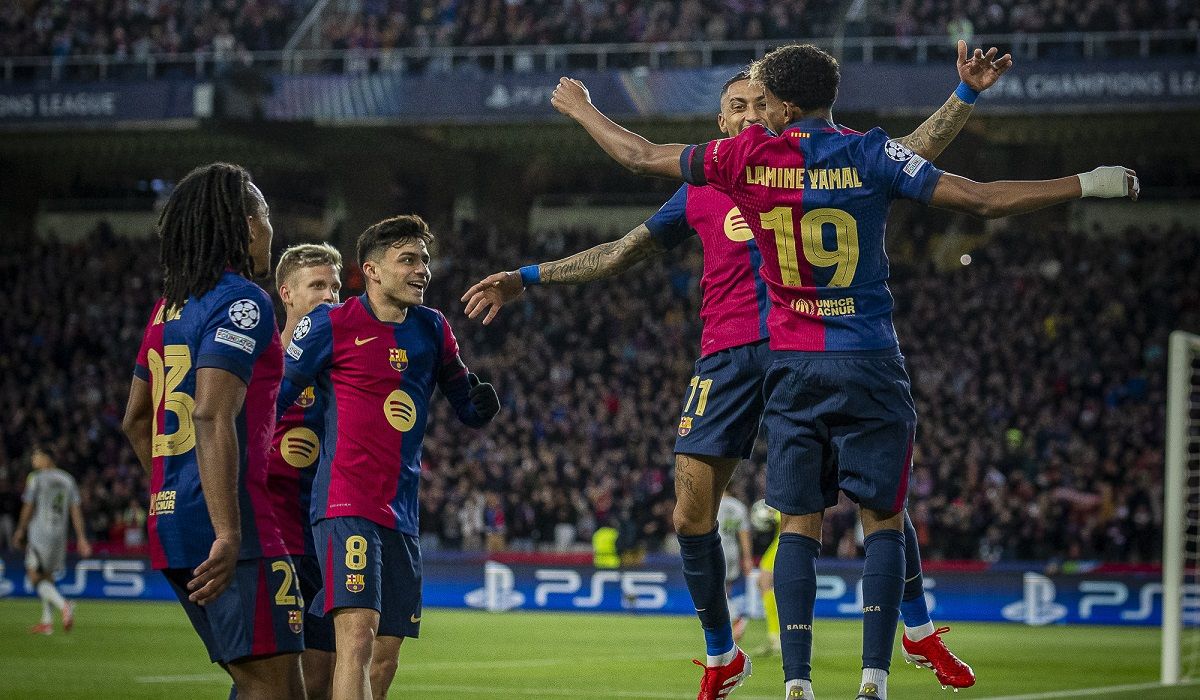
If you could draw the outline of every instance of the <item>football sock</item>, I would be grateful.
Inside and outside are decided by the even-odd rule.
[[[65,604],[65,600],[53,584],[49,581],[43,580],[37,585],[36,589],[39,596],[43,601],[49,603],[59,610],[62,610]]]
[[[785,686],[785,697],[789,700],[814,700],[815,696],[812,687],[811,681],[807,679],[794,679],[786,681]],[[793,688],[798,688],[800,692],[793,695]]]
[[[903,595],[900,609],[908,638],[916,642],[934,632],[924,594],[919,545],[916,532],[906,510],[904,519],[905,557],[905,579]],[[928,626],[928,632],[922,631]],[[917,633],[921,636],[912,636]]]
[[[874,533],[864,539],[865,556],[862,586],[864,616],[863,621],[863,668],[889,670],[904,583],[904,534],[898,530],[884,529]]]
[[[783,533],[780,538],[775,564],[774,577],[776,600],[781,630],[781,646],[785,679],[811,679],[812,627],[816,590],[815,562],[820,552],[820,544],[817,540],[795,533]]]
[[[679,542],[685,580],[704,633],[709,666],[723,665],[733,659],[734,644],[728,604],[725,589],[726,564],[718,530],[714,528],[711,532],[698,536],[676,535]]]
[[[862,683],[861,690],[868,690],[868,686],[874,686],[876,693],[881,700],[886,700],[888,671],[881,669],[868,667],[863,669],[862,674]]]
[[[40,621],[41,624],[51,624],[53,620],[52,613],[52,608],[48,600],[42,600],[42,613]]]

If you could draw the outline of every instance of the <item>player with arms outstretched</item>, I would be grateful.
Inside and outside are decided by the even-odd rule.
[[[324,587],[313,603],[316,612],[333,617],[336,652],[333,698],[385,698],[393,678],[403,637],[418,637],[421,618],[421,565],[417,522],[422,443],[433,389],[439,388],[463,423],[476,429],[488,423],[500,409],[495,389],[468,372],[448,322],[439,311],[422,305],[430,277],[428,244],[434,239],[426,223],[414,214],[389,218],[368,228],[358,239],[357,250],[367,292],[338,306],[320,305],[297,324],[288,347],[285,379],[277,402],[280,414],[290,408],[306,387],[315,386],[326,402],[324,437],[310,512]]]
[[[322,585],[312,534],[309,512],[317,461],[324,432],[325,395],[316,393],[314,385],[309,385],[278,419],[268,471],[268,482],[271,501],[286,549],[294,563],[303,600],[312,602]],[[300,244],[288,248],[281,254],[275,275],[277,290],[286,312],[281,338],[288,341],[303,318],[320,304],[335,304],[340,300],[342,255],[330,244]],[[334,638],[331,618],[314,614],[307,610],[303,614],[306,650],[301,654],[301,665],[309,700],[329,698],[334,658]]]
[[[191,171],[174,189],[159,220],[165,290],[150,316],[135,367],[123,428],[151,481],[148,527],[152,566],[163,571],[214,661],[231,674],[239,698],[297,698],[304,694],[298,659],[303,646],[302,601],[267,494],[267,465],[275,422],[275,402],[282,373],[282,351],[270,296],[250,278],[269,273],[272,230],[265,198],[241,166],[217,162]]]
[[[579,122],[612,157],[633,171],[709,185],[730,195],[751,229],[765,261],[761,271],[772,306],[767,321],[774,360],[765,382],[768,435],[768,502],[784,514],[774,577],[781,622],[786,691],[791,698],[811,698],[812,611],[816,584],[814,562],[819,553],[822,514],[842,490],[859,503],[865,533],[863,681],[859,698],[886,698],[886,680],[905,576],[903,513],[917,419],[892,322],[883,231],[891,199],[901,197],[990,218],[1022,213],[1085,196],[1137,198],[1135,173],[1115,166],[1057,180],[979,183],[942,172],[876,128],[865,135],[833,124],[831,112],[840,78],[836,60],[816,47],[795,45],[775,50],[752,66],[752,78],[763,84],[767,100],[766,125],[747,128],[739,136],[696,146],[654,144],[616,125],[594,108],[581,82],[563,78],[551,99],[556,108]]]
[[[566,258],[488,276],[463,294],[469,318],[487,312],[482,322],[489,323],[503,305],[520,296],[528,284],[576,284],[615,276],[642,260],[665,252],[693,236],[700,237],[704,253],[701,353],[692,382],[686,387],[675,449],[676,505],[673,516],[683,558],[685,576],[704,631],[708,655],[699,697],[705,699],[729,692],[749,672],[750,660],[736,652],[732,625],[727,612],[726,567],[722,565],[721,541],[716,530],[718,497],[726,488],[738,463],[750,455],[762,416],[762,386],[771,358],[767,344],[768,298],[759,271],[763,259],[750,229],[729,196],[715,189],[684,184],[655,215],[617,241],[604,243]],[[953,655],[933,631],[919,573],[919,550],[914,533],[905,543],[912,576],[905,589],[906,634],[918,643],[943,684],[966,688],[974,682],[973,671]],[[763,124],[766,106],[764,90],[743,71],[728,79],[720,94],[719,130],[732,138],[752,124]],[[937,157],[958,133],[971,114],[972,103],[952,94],[946,103],[912,133],[899,140],[930,160]],[[996,57],[997,50],[968,52],[965,42],[960,42],[956,71],[971,91],[987,90],[1011,65],[1011,56]]]
[[[74,623],[74,605],[62,596],[54,582],[64,569],[67,540],[67,518],[68,512],[76,535],[79,554],[83,557],[91,556],[91,547],[85,532],[78,488],[72,476],[58,467],[45,449],[33,448],[30,457],[33,471],[29,474],[22,497],[23,504],[13,539],[15,547],[20,548],[28,535],[28,545],[26,553],[26,574],[42,602],[43,609],[40,621],[30,629],[30,633],[48,635],[53,633],[52,608],[59,610],[64,631],[71,631]]]

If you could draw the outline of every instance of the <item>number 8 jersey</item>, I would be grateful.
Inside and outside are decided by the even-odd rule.
[[[213,289],[202,296],[189,298],[181,310],[168,311],[162,298],[156,305],[142,340],[134,375],[149,382],[153,406],[153,443],[148,528],[152,565],[156,568],[192,568],[206,560],[215,537],[199,477],[193,418],[197,370],[206,366],[231,372],[247,384],[246,398],[236,424],[239,447],[238,495],[241,523],[241,559],[281,556],[286,552],[267,498],[267,466],[275,422],[275,403],[282,374],[282,352],[270,297],[264,290],[242,276],[227,271]]]
[[[747,128],[737,136],[686,148],[680,158],[681,175],[689,184],[710,186],[731,196],[753,232],[764,261],[761,270],[772,303],[768,319],[771,349],[798,351],[852,351],[886,349],[898,345],[892,321],[893,300],[886,283],[890,271],[884,244],[886,220],[892,198],[908,198],[927,205],[942,172],[876,128],[863,135],[823,119],[810,118],[791,123],[778,137],[759,124]]]

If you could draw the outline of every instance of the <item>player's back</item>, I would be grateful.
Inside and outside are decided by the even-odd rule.
[[[66,531],[67,514],[71,505],[80,502],[75,480],[66,472],[56,467],[45,469],[37,469],[30,474],[26,489],[32,489],[34,509],[30,529],[47,535],[61,533],[65,535]]]
[[[271,299],[260,287],[240,276],[227,271],[212,291],[188,299],[181,309],[171,310],[159,299],[146,330],[135,373],[149,382],[154,405],[151,492],[148,526],[152,562],[156,568],[194,567],[207,558],[214,536],[200,480],[196,450],[196,434],[192,414],[195,409],[197,370],[212,367],[233,373],[247,384],[245,400],[237,419],[239,469],[238,494],[242,533],[240,559],[283,555],[283,545],[267,499],[267,465],[275,421],[275,399],[282,374],[282,352],[275,326]]]

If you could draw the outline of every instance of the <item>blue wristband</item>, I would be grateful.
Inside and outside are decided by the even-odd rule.
[[[973,89],[964,82],[960,82],[954,93],[960,100],[969,105],[973,105],[978,97],[980,93]]]
[[[521,267],[519,271],[523,286],[529,287],[540,284],[540,266],[536,264]]]

